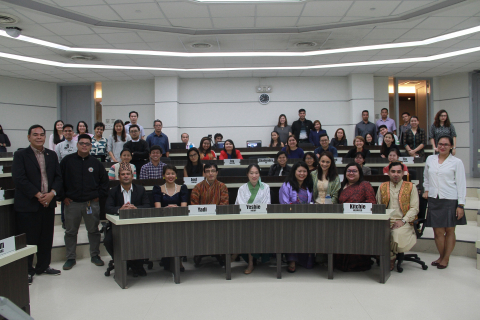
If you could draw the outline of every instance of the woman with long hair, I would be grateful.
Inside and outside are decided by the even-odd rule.
[[[365,134],[364,141],[365,139],[365,145],[368,146],[374,146],[375,144],[375,142],[373,137],[370,133],[366,133],[368,134]]]
[[[381,146],[380,155],[382,158],[386,158],[389,156],[388,155],[392,149],[399,149],[399,148],[395,143],[395,138],[393,133],[389,132],[388,132],[384,135],[383,140],[383,142]]]
[[[284,144],[286,144],[288,139],[289,135],[292,134],[292,128],[288,124],[287,118],[285,114],[280,114],[278,121],[278,124],[274,127],[274,131],[278,132],[280,136],[280,141]]]
[[[220,154],[219,159],[219,160],[232,159],[243,159],[243,158],[239,150],[236,149],[234,143],[231,139],[227,139],[224,144],[224,147]]]
[[[339,146],[347,146],[347,141],[344,129],[342,128],[338,128],[335,133],[334,137],[331,140],[330,145],[336,148]]]
[[[293,135],[289,137],[288,136],[288,141],[286,146],[282,148],[282,151],[285,151],[287,155],[287,158],[292,159],[303,159],[304,153],[303,149],[299,148],[297,139]]]
[[[82,120],[77,123],[77,127],[76,128],[77,132],[74,136],[73,139],[74,141],[78,141],[78,136],[81,134],[88,134],[91,138],[95,135],[89,133],[88,130],[88,125],[84,120],[83,122]]]
[[[121,152],[125,143],[132,140],[129,134],[126,133],[124,124],[122,120],[119,119],[114,122],[112,133],[108,139],[107,148],[108,153],[112,162],[119,162]]]
[[[319,159],[319,164],[316,170],[311,173],[313,184],[313,198],[316,204],[325,204],[329,202],[328,199],[330,199],[330,202],[334,204],[338,202],[338,193],[340,189],[340,181],[335,163],[335,160],[331,152],[326,151],[321,153]]]
[[[438,111],[434,119],[434,123],[430,126],[429,137],[430,141],[436,153],[439,153],[437,144],[440,137],[447,136],[451,137],[453,140],[452,155],[456,155],[456,138],[457,136],[454,125],[450,122],[448,114],[443,108],[442,110]]]
[[[203,137],[200,142],[198,150],[199,151],[201,156],[201,160],[216,160],[216,155],[214,151],[212,149],[212,143],[210,138],[208,137]]]
[[[271,134],[271,140],[269,146],[270,147],[282,147],[283,149],[284,145],[283,142],[280,141],[280,136],[278,132],[276,131],[272,131]]]
[[[187,163],[185,167],[184,168],[184,177],[203,177],[203,166],[204,166],[200,158],[200,153],[197,148],[193,147],[187,151]]]
[[[414,157],[418,157],[422,159],[422,162],[425,158],[424,148],[426,145],[426,138],[425,131],[419,127],[419,120],[417,116],[412,116],[410,119],[410,124],[411,128],[406,131],[403,135],[401,145],[403,145],[410,156]]]
[[[315,120],[313,123],[314,129],[312,130],[310,130],[309,137],[309,142],[313,144],[315,147],[319,147],[321,145],[320,144],[319,140],[321,135],[326,134],[327,134],[326,130],[322,129],[322,126],[320,121],[319,120]]]
[[[318,162],[317,158],[313,152],[306,152],[302,160],[307,164],[309,168],[309,172],[312,172],[316,170],[318,166]]]
[[[7,150],[6,148],[11,146],[10,140],[9,140],[8,136],[4,133],[3,128],[0,124],[0,152],[7,152]]]
[[[56,120],[54,126],[53,133],[50,135],[49,140],[49,149],[55,151],[55,149],[56,145],[65,140],[64,136],[63,135],[63,128],[64,122],[61,120]]]

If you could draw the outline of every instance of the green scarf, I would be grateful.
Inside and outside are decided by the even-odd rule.
[[[262,183],[261,182],[261,178],[259,178],[259,180],[254,188],[250,181],[247,183],[249,190],[251,193],[251,195],[248,201],[248,204],[252,204],[254,201],[259,190],[261,189],[263,190],[264,188]]]

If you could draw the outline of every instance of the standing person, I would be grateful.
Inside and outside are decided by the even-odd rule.
[[[373,141],[377,141],[377,129],[376,125],[369,121],[369,111],[367,110],[363,110],[362,113],[362,121],[356,124],[355,131],[355,137],[360,136],[364,137],[368,134],[369,134],[373,137]]]
[[[220,133],[216,133],[214,136],[214,148],[215,148],[219,149],[220,147],[219,143],[222,141],[223,141],[223,135]]]
[[[167,136],[167,135],[162,132],[163,125],[162,121],[157,119],[158,120],[154,120],[154,132],[149,135],[148,135],[146,140],[150,148],[155,145],[160,146],[166,157],[169,157],[169,140]]]
[[[96,157],[98,159],[102,162],[106,162],[106,159],[108,155],[107,150],[108,141],[107,139],[103,137],[103,135],[105,128],[105,124],[102,122],[97,122],[94,126],[94,131],[95,133],[93,138],[92,139],[92,148],[90,152],[92,156]]]
[[[33,254],[28,257],[28,281],[31,285],[35,274],[59,275],[60,271],[50,267],[56,203],[55,198],[56,194],[62,190],[62,180],[60,168],[56,154],[44,147],[46,137],[44,128],[39,125],[32,125],[28,131],[29,147],[15,152],[12,167],[12,176],[15,186],[14,205],[16,222],[18,234],[25,233],[28,245],[37,245],[37,262],[34,268],[33,263]]]
[[[430,141],[436,153],[439,153],[438,146],[438,142],[440,137],[444,136],[448,136],[452,138],[453,142],[452,155],[456,155],[456,139],[457,135],[454,127],[451,123],[449,119],[448,113],[444,109],[438,111],[434,119],[434,123],[430,126],[429,137]]]
[[[8,136],[4,133],[3,128],[0,124],[0,152],[7,152],[7,150],[6,148],[11,146],[10,140],[9,140]]]
[[[191,142],[189,142],[189,137],[188,133],[182,133],[181,136],[181,141],[186,144],[186,149],[190,149],[194,147],[195,147],[193,143]]]
[[[272,131],[271,134],[271,140],[269,146],[270,147],[284,147],[284,143],[280,141],[280,136],[278,132],[276,131]]]
[[[292,134],[292,128],[288,124],[287,118],[285,114],[281,114],[278,120],[278,124],[274,127],[274,131],[278,132],[278,133],[280,137],[280,141],[284,144],[286,144],[289,136]]]
[[[368,157],[370,155],[370,151],[369,150],[365,148],[365,140],[362,136],[358,136],[354,138],[353,142],[354,148],[353,148],[347,152],[346,158],[355,158],[355,156],[357,153],[358,152],[362,152],[364,155],[364,159]]]
[[[280,204],[310,204],[313,200],[313,183],[312,178],[308,171],[308,166],[304,161],[300,161],[294,164],[285,182],[280,189],[279,194],[279,198]],[[308,269],[313,268],[313,254],[303,253],[286,253],[288,263],[287,272],[292,273],[296,272],[296,262]]]
[[[132,125],[136,125],[138,126],[139,134],[140,139],[145,139],[145,132],[143,126],[139,125],[138,122],[138,112],[136,111],[131,111],[129,114],[130,123],[125,123],[125,129],[128,134],[130,132],[130,128]]]
[[[246,184],[242,185],[238,190],[238,192],[235,204],[261,204],[259,203],[270,204],[271,202],[270,189],[269,185],[261,182],[260,173],[260,167],[256,164],[250,164],[247,169],[247,176],[249,180]],[[244,259],[248,264],[248,267],[244,271],[245,274],[249,274],[253,271],[254,267],[254,259],[258,260],[262,260],[262,262],[269,262],[269,254],[253,254],[249,253],[248,255],[242,255]]]
[[[381,108],[381,119],[377,120],[376,124],[377,132],[380,132],[380,127],[381,125],[385,125],[387,129],[387,132],[391,132],[395,134],[396,136],[396,125],[394,120],[388,117],[388,110],[387,108],[383,108],[382,110]],[[381,136],[381,132],[379,136],[380,138]]]
[[[279,151],[276,156],[276,161],[278,162],[272,165],[271,166],[269,170],[268,175],[269,176],[287,176],[292,168],[287,164],[287,156],[285,151]]]
[[[422,128],[419,127],[419,122],[418,117],[412,116],[410,119],[411,128],[404,133],[403,138],[401,143],[405,148],[408,154],[413,157],[418,157],[422,159],[422,162],[425,158],[424,148],[427,142],[425,132]]]
[[[155,145],[150,148],[150,162],[146,164],[141,168],[140,175],[140,179],[161,179],[163,176],[163,169],[166,164],[160,161],[163,153],[161,147]]]
[[[379,188],[376,195],[376,200],[378,204],[384,204],[387,209],[395,209],[390,215],[390,227],[391,231],[390,248],[390,270],[394,269],[396,257],[397,253],[408,252],[415,244],[417,239],[412,222],[416,219],[419,211],[419,198],[416,186],[410,182],[402,181],[404,171],[401,162],[391,162],[389,166],[388,174],[390,181],[382,183]]]
[[[107,172],[103,166],[97,159],[90,155],[91,143],[91,137],[87,134],[82,134],[78,136],[77,153],[66,156],[60,164],[62,175],[64,193],[65,213],[65,223],[66,229],[65,233],[66,261],[62,269],[69,270],[76,264],[76,256],[77,234],[83,217],[88,234],[90,249],[91,262],[98,266],[103,266],[104,264],[99,255],[100,251],[99,248],[101,236],[98,228],[100,211],[99,198],[107,198],[109,189]]]
[[[338,195],[340,188],[340,180],[337,171],[334,158],[330,152],[327,151],[322,153],[319,158],[319,164],[317,169],[311,173],[313,184],[313,198],[316,204],[325,204],[328,202],[327,199],[330,199],[331,203],[336,204],[338,201]]]
[[[203,171],[204,173],[203,166],[204,166],[201,160],[200,159],[200,154],[197,148],[193,147],[187,151],[187,163],[185,167],[184,168],[184,177],[203,177]]]
[[[330,144],[331,146],[336,148],[339,146],[348,146],[347,141],[344,129],[342,128],[338,128],[335,133],[334,137],[331,139]]]
[[[313,128],[313,125],[311,121],[306,119],[306,113],[305,109],[300,109],[299,112],[299,119],[293,122],[292,127],[292,132],[298,142],[303,143],[309,143],[308,139],[310,132]]]
[[[108,176],[109,180],[119,180],[120,178],[120,172],[119,170],[122,163],[128,164],[130,167],[133,174],[133,179],[137,179],[137,177],[136,168],[134,164],[130,163],[132,159],[132,154],[130,150],[128,149],[123,149],[120,155],[120,162],[118,162],[111,166],[111,167],[108,172]]]
[[[141,169],[143,165],[144,165],[148,162],[149,154],[149,148],[148,143],[144,140],[140,138],[140,129],[138,125],[134,124],[130,126],[130,130],[129,132],[132,140],[125,143],[123,147],[125,149],[130,149],[132,157],[131,162],[135,167]]]
[[[65,140],[65,139],[63,135],[63,130],[64,122],[61,120],[57,120],[54,125],[54,129],[52,134],[50,135],[49,140],[49,149],[55,151],[55,149],[56,145]],[[1,147],[1,142],[0,145]]]
[[[119,119],[114,122],[114,127],[112,133],[108,139],[107,150],[109,155],[112,162],[119,162],[120,158],[120,154],[123,149],[125,143],[131,140],[130,135],[126,133],[124,125],[122,120]]]
[[[380,155],[382,158],[386,158],[389,156],[388,155],[392,149],[398,149],[399,151],[399,147],[395,144],[395,138],[393,134],[394,133],[388,132],[386,133],[385,133],[383,138],[383,142],[381,146]]]
[[[306,152],[302,160],[308,165],[309,171],[310,172],[317,170],[318,164],[318,160],[314,153],[312,152]]]
[[[199,151],[201,156],[201,160],[216,160],[216,155],[211,146],[211,142],[210,138],[206,137],[203,137],[200,142],[198,150]]]
[[[303,149],[299,148],[298,145],[297,139],[293,135],[288,138],[287,146],[283,147],[281,151],[285,151],[288,159],[302,159],[304,155],[304,153]]]
[[[329,144],[329,138],[327,134],[322,134],[319,139],[320,145],[320,147],[315,149],[314,152],[318,159],[321,153],[327,151],[332,153],[334,157],[338,157],[338,153],[337,149]]]
[[[243,159],[243,158],[239,150],[236,149],[234,144],[232,140],[228,138],[225,142],[224,147],[220,154],[219,159],[219,160],[232,159]]]
[[[435,243],[439,252],[440,257],[431,264],[437,266],[438,270],[447,268],[450,256],[455,246],[455,226],[467,224],[464,209],[466,194],[466,179],[464,166],[461,160],[453,156],[453,138],[450,136],[443,136],[438,139],[437,147],[439,154],[429,156],[426,161],[424,172],[424,192],[423,197],[428,200],[428,210],[426,226],[434,228],[434,233]]]
[[[73,139],[76,143],[78,140],[78,136],[82,134],[87,134],[91,137],[93,137],[93,134],[90,134],[88,131],[88,124],[84,121],[79,121],[76,128],[77,132],[74,136]]]
[[[411,118],[410,113],[406,112],[403,112],[402,114],[402,118],[405,124],[401,125],[399,135],[399,141],[402,141],[405,134],[410,128],[411,130],[410,120]]]
[[[313,123],[313,130],[310,130],[309,137],[309,142],[313,144],[314,146],[319,147],[320,145],[319,140],[322,135],[327,134],[326,130],[323,130],[322,127],[321,123],[319,120],[315,120]]]

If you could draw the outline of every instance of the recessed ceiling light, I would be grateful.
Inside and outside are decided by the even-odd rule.
[[[82,55],[74,55],[70,57],[71,60],[78,61],[91,61],[96,59],[96,58],[92,56]]]
[[[4,13],[0,13],[0,24],[15,24],[19,22],[19,18],[10,14]]]
[[[313,47],[317,46],[317,43],[315,42],[299,42],[294,45],[297,47]]]
[[[191,47],[199,49],[204,49],[212,47],[212,45],[208,43],[195,43],[191,44]]]

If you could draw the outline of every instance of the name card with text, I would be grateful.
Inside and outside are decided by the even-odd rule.
[[[1,174],[5,173],[3,171],[3,166],[0,166],[0,174]]]
[[[189,216],[197,216],[212,215],[216,215],[216,205],[190,205],[188,206],[189,210]]]
[[[414,162],[414,157],[400,157],[399,160],[400,161],[405,164],[413,164]]]
[[[275,163],[275,159],[273,158],[259,158],[258,160],[258,164],[261,165],[271,165]]]
[[[204,179],[204,177],[184,177],[184,184],[187,185],[195,185],[203,181]]]
[[[16,251],[15,250],[15,238],[13,235],[12,237],[6,238],[2,240],[0,240],[0,256],[1,256],[10,252]]]
[[[6,192],[4,190],[0,190],[0,201],[1,201],[5,200],[5,196],[4,192]]]
[[[341,157],[336,157],[334,158],[335,160],[335,164],[341,164],[344,162],[342,160],[344,159]]]
[[[344,213],[348,213],[365,214],[372,214],[372,204],[370,203],[345,203],[343,204],[344,208]]]
[[[240,204],[240,214],[267,214],[267,204],[262,204]]]
[[[224,165],[240,165],[240,160],[242,159],[224,159]]]

